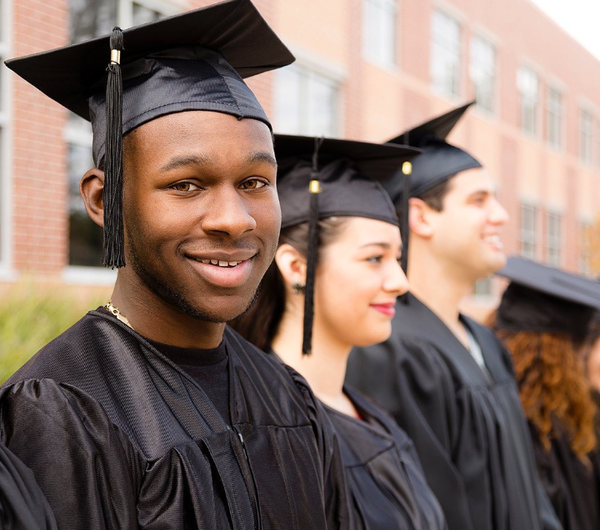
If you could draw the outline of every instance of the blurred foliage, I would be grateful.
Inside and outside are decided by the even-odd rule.
[[[81,288],[76,290],[67,288],[63,285],[42,285],[29,281],[22,281],[1,288],[0,293],[0,384],[8,378],[42,347],[61,333],[78,320],[89,310],[104,304],[111,292]]]

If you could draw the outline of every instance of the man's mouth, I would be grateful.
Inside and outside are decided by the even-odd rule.
[[[498,234],[493,234],[491,235],[487,235],[483,237],[483,240],[498,249],[502,249],[503,248],[503,244]]]
[[[228,261],[224,261],[212,259],[201,259],[191,258],[203,264],[208,264],[217,266],[222,267],[235,267],[240,264],[248,260]]]

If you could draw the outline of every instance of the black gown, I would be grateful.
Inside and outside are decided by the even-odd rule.
[[[545,530],[561,528],[537,475],[532,445],[520,401],[509,354],[489,330],[465,317],[463,321],[479,344],[490,376],[486,375],[464,347],[442,321],[414,296],[409,294],[409,304],[397,303],[392,335],[387,342],[368,348],[355,350],[350,356],[347,381],[383,405],[413,440],[430,486],[441,504],[450,530]]]
[[[0,443],[0,530],[56,530],[56,525],[53,515],[45,498],[36,482],[32,472],[12,453]]]
[[[349,523],[343,466],[328,417],[299,375],[249,344],[227,327],[223,336],[229,358],[230,422],[229,426],[193,379],[150,345],[147,340],[103,310],[91,312],[39,352],[3,386],[0,396],[0,424],[2,441],[31,468],[54,513],[60,529],[174,529],[227,530],[231,529],[288,530],[346,528]]]
[[[339,440],[343,462],[346,469],[353,526],[356,530],[444,530],[446,526],[441,507],[425,481],[422,469],[411,440],[381,408],[351,388],[345,387],[345,393],[357,410],[362,419],[356,419],[326,406]]]
[[[561,523],[565,530],[600,530],[600,453],[597,451],[590,454],[588,463],[584,463],[572,450],[565,435],[552,439],[549,453],[545,450],[540,440],[536,428],[530,423],[530,427],[536,458],[538,470],[546,491]]]

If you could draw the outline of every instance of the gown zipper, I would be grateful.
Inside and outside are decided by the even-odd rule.
[[[254,502],[256,521],[257,519],[257,530],[263,530],[262,519],[257,485],[253,470],[251,464],[249,456],[247,452],[246,445],[243,436],[241,432],[236,426],[232,427],[240,440],[243,452],[247,462],[250,476],[252,480],[254,490],[255,504]]]

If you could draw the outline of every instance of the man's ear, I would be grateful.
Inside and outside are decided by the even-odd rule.
[[[304,285],[306,282],[306,260],[296,248],[286,243],[279,246],[276,252],[275,261],[280,272],[287,286],[291,286],[293,283]]]
[[[103,206],[104,172],[97,168],[93,168],[86,172],[80,183],[80,193],[83,199],[86,210],[91,220],[100,227],[103,227],[104,223]]]
[[[436,212],[421,199],[417,198],[410,198],[409,203],[409,224],[411,232],[423,238],[430,238],[433,233],[433,217]]]

